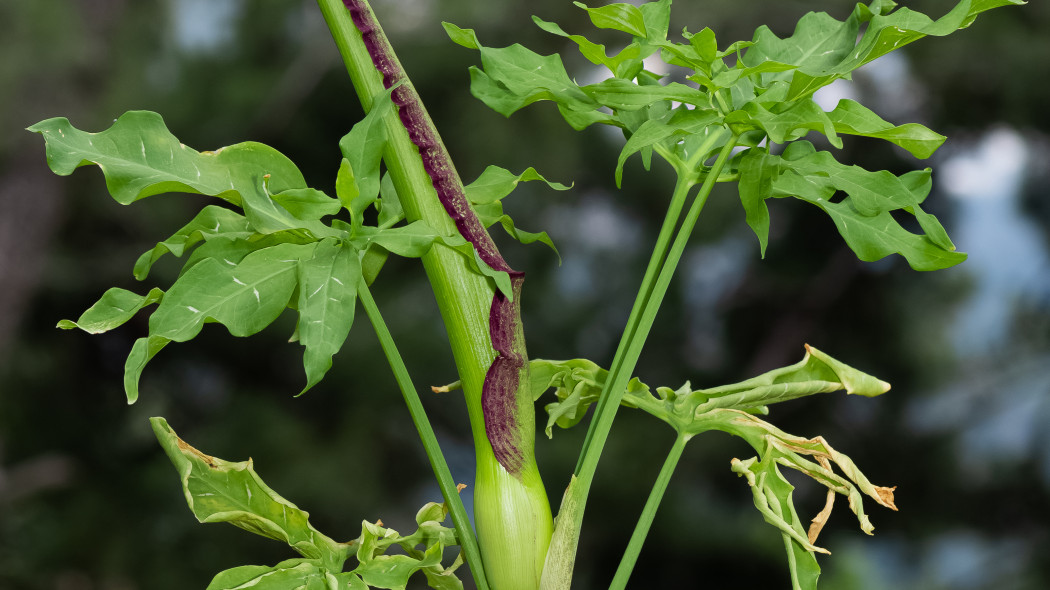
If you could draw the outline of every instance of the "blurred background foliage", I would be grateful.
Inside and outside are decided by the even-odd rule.
[[[184,504],[174,471],[150,432],[146,417],[163,414],[190,443],[227,460],[253,459],[270,486],[312,513],[317,528],[342,541],[358,536],[363,518],[407,528],[419,504],[439,497],[409,419],[366,322],[359,322],[324,383],[294,400],[303,380],[299,345],[287,343],[292,318],[246,341],[210,328],[192,344],[170,347],[145,371],[140,402],[128,408],[120,385],[125,354],[145,329],[144,317],[101,337],[54,330],[57,319],[74,318],[112,284],[145,292],[129,272],[137,255],[179,227],[207,202],[202,196],[159,197],[125,208],[109,199],[97,169],[58,179],[46,169],[42,141],[21,129],[46,117],[67,115],[80,129],[101,130],[126,109],[158,110],[182,141],[202,151],[252,138],[273,145],[296,161],[314,186],[331,191],[340,156],[335,143],[362,114],[315,4],[304,0],[10,0],[0,4],[0,129],[0,511],[0,587],[4,590],[151,590],[203,588],[220,569],[290,558],[288,549],[227,526],[198,526]],[[893,122],[919,121],[951,137],[933,161],[935,186],[927,208],[941,216],[970,261],[944,272],[915,274],[897,257],[869,265],[855,260],[822,213],[799,202],[772,203],[772,241],[763,261],[732,189],[715,192],[640,364],[640,376],[650,384],[712,386],[799,360],[807,342],[894,384],[890,394],[873,400],[826,396],[775,407],[770,420],[794,435],[823,436],[858,463],[876,484],[897,486],[899,513],[871,509],[877,535],[866,539],[842,504],[820,538],[834,555],[822,560],[826,589],[1044,589],[1050,587],[1050,257],[1050,109],[1050,3],[1037,1],[1021,8],[997,9],[948,39],[926,39],[873,64],[822,98],[857,97]],[[610,359],[673,183],[666,167],[644,174],[636,158],[629,164],[623,191],[614,190],[611,172],[623,138],[598,128],[574,133],[548,104],[532,107],[506,120],[470,97],[467,70],[476,56],[445,39],[440,20],[475,28],[486,45],[524,44],[542,53],[561,51],[582,82],[598,75],[565,41],[532,27],[530,13],[558,22],[571,33],[592,31],[584,13],[563,0],[375,0],[375,8],[468,182],[491,163],[515,170],[534,165],[551,180],[576,183],[570,194],[523,186],[506,204],[521,228],[549,231],[565,258],[560,268],[550,251],[500,240],[511,263],[529,274],[523,304],[531,357]],[[635,573],[633,588],[687,587],[703,577],[709,588],[784,588],[788,581],[781,537],[755,512],[747,485],[729,471],[730,458],[751,456],[742,442],[712,433],[688,447]],[[605,587],[673,435],[654,420],[624,410],[607,449],[584,528],[576,588]],[[374,289],[418,384],[443,384],[456,379],[435,304],[417,261],[391,261]],[[783,37],[806,10],[825,10],[842,19],[853,5],[843,0],[677,0],[671,29],[713,27],[723,45],[767,23]],[[457,479],[471,481],[471,444],[461,397],[449,394],[425,398]],[[560,498],[583,436],[584,426],[536,443],[551,499]],[[847,139],[841,160],[897,173],[926,165],[877,142]],[[799,509],[814,515],[824,501],[821,491],[799,481]],[[927,0],[904,3],[938,17],[955,2]],[[160,266],[149,281],[166,286],[178,269]]]

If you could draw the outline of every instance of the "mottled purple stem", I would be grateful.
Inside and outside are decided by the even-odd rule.
[[[388,89],[398,84],[392,95],[392,101],[398,107],[399,117],[413,144],[418,148],[423,164],[441,203],[463,237],[473,244],[480,258],[495,270],[507,272],[511,278],[513,301],[497,290],[490,308],[489,330],[492,346],[497,354],[486,374],[481,397],[486,433],[496,458],[510,473],[518,473],[526,460],[521,448],[523,441],[519,429],[517,395],[520,376],[526,367],[520,317],[519,302],[524,273],[510,268],[470,206],[455,168],[416,92],[407,79],[369,8],[360,0],[343,0],[355,26],[362,34],[364,43],[375,67],[382,74],[384,86]]]

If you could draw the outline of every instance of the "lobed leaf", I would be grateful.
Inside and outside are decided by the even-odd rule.
[[[920,208],[931,187],[930,170],[914,171],[898,177],[887,171],[871,172],[858,167],[839,164],[829,152],[815,150],[809,142],[799,141],[790,145],[780,157],[770,155],[762,148],[752,148],[753,154],[745,154],[741,159],[749,174],[758,177],[741,183],[741,197],[753,229],[763,245],[768,221],[763,200],[768,197],[796,197],[820,207],[830,216],[849,247],[864,261],[874,261],[895,253],[903,255],[911,267],[917,270],[934,270],[949,267],[964,261],[967,255],[955,251],[955,247],[936,218]],[[891,214],[900,210],[915,216],[923,233],[915,234],[905,229]],[[841,190],[847,197],[836,202],[833,197]],[[771,180],[770,185],[763,184],[767,178]]]
[[[320,381],[332,365],[332,357],[342,346],[348,335],[353,322],[358,288],[362,280],[362,267],[358,252],[345,243],[333,240],[325,240],[318,243],[311,257],[298,259],[298,303],[299,319],[298,326],[299,342],[305,347],[304,360],[307,382],[300,395]]]
[[[225,325],[232,335],[241,337],[253,334],[268,326],[286,308],[297,283],[297,269],[300,259],[311,257],[316,244],[280,244],[249,253],[239,263],[228,265],[209,257],[195,265],[176,281],[150,319],[150,334],[179,342],[191,339],[199,333],[204,323],[213,321]]]

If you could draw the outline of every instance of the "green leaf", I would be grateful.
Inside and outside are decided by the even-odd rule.
[[[394,89],[393,87],[373,98],[373,106],[364,119],[355,124],[349,133],[338,142],[344,158],[337,180],[337,189],[341,183],[344,187],[340,194],[340,199],[351,213],[353,228],[361,227],[363,212],[379,197],[381,180],[380,167],[384,148],[388,140],[385,119],[387,113],[394,108],[390,96]],[[353,188],[345,188],[346,182],[353,182]]]
[[[307,188],[301,173],[290,160],[272,148],[255,142],[240,143],[211,152],[198,152],[179,142],[167,129],[160,115],[146,111],[131,111],[118,118],[110,128],[98,133],[88,133],[75,129],[66,118],[49,119],[28,128],[46,138],[48,164],[57,175],[69,175],[79,166],[95,164],[103,171],[109,192],[120,204],[129,204],[140,199],[167,192],[187,192],[216,196],[243,208],[254,230],[262,234],[288,229],[304,229],[319,237],[332,235],[327,226],[315,221],[300,221],[272,200],[268,194]]]
[[[308,560],[318,560],[321,566],[332,571],[340,572],[350,550],[349,545],[338,543],[316,530],[308,521],[309,515],[268,487],[256,473],[251,459],[235,463],[205,454],[182,441],[163,418],[155,417],[150,419],[155,435],[179,473],[185,498],[193,514],[201,523],[226,522],[250,532],[286,543]],[[302,561],[292,569],[302,568],[308,562]]]
[[[337,214],[342,208],[340,201],[332,198],[321,191],[310,188],[303,189],[290,189],[274,195],[272,199],[297,218],[303,220],[319,220],[323,217]]]
[[[595,122],[615,121],[603,113],[593,113],[600,105],[584,93],[566,72],[559,55],[542,56],[518,44],[503,48],[490,48],[482,46],[472,30],[460,28],[450,23],[442,23],[451,39],[471,48],[477,48],[480,52],[484,71],[474,67],[470,68],[472,94],[491,108],[507,116],[527,105],[540,100],[550,100],[556,102],[568,122],[578,129]]]
[[[311,257],[315,245],[281,244],[253,252],[235,265],[228,265],[211,258],[203,260],[194,266],[176,281],[150,319],[150,335],[181,342],[191,339],[199,333],[205,322],[214,321],[225,325],[232,335],[243,337],[260,331],[276,319],[287,305],[296,286],[299,259]]]
[[[462,552],[448,567],[441,565],[444,549],[458,543],[456,531],[442,525],[449,512],[445,504],[429,503],[419,510],[416,515],[417,531],[404,537],[396,531],[368,521],[362,522],[362,535],[352,543],[358,548],[356,554],[359,564],[352,572],[366,584],[377,588],[404,589],[413,575],[422,570],[430,587],[439,590],[462,590],[462,582],[453,574],[463,562]],[[386,550],[397,544],[404,551],[404,555],[386,555]]]
[[[725,118],[737,132],[742,132],[754,126],[763,130],[774,143],[783,143],[800,138],[811,130],[819,131],[826,135],[830,143],[840,149],[843,144],[836,134],[836,129],[828,115],[811,98],[799,101],[782,111],[772,112],[754,101],[747,103],[742,111],[736,111]]]
[[[131,111],[119,117],[108,130],[98,133],[87,133],[76,129],[64,118],[49,119],[32,126],[28,130],[42,134],[46,142],[48,164],[55,173],[64,176],[83,165],[96,164],[103,170],[109,191],[119,203],[127,204],[146,197],[167,192],[188,192],[216,196],[239,205],[241,192],[258,190],[264,174],[271,174],[273,188],[279,191],[306,187],[303,177],[293,163],[273,148],[253,142],[245,142],[210,152],[199,153],[179,142],[167,129],[160,115],[146,111]]]
[[[740,180],[738,184],[739,195],[746,214],[746,222],[760,240],[760,254],[764,258],[768,242],[770,219],[765,199],[772,196],[772,183],[780,173],[779,158],[771,157],[767,149],[755,147],[746,151],[739,162]]]
[[[106,291],[99,300],[83,313],[77,321],[62,320],[58,323],[57,328],[68,329],[78,328],[92,334],[99,334],[113,329],[127,322],[140,310],[145,307],[161,300],[164,295],[163,289],[155,288],[151,289],[146,295],[139,295],[126,290],[114,287]]]
[[[658,43],[665,40],[669,29],[671,0],[653,0],[642,4],[638,7],[642,14],[646,32],[645,36],[648,43]]]
[[[623,168],[627,159],[633,154],[672,138],[691,136],[706,136],[711,127],[716,125],[721,131],[720,117],[714,109],[676,109],[671,117],[666,120],[656,119],[648,119],[637,128],[628,139],[620,153],[615,173],[616,185],[621,187]]]
[[[139,395],[139,381],[146,364],[162,349],[172,340],[166,338],[153,335],[136,340],[126,361],[123,380],[126,396],[129,404],[135,403]]]
[[[531,17],[538,27],[547,32],[572,40],[579,48],[581,54],[594,64],[604,66],[617,77],[627,77],[620,74],[625,74],[624,66],[633,60],[639,60],[641,56],[641,48],[639,44],[632,43],[625,47],[613,57],[608,56],[604,45],[595,43],[580,35],[572,35],[567,33],[556,23],[545,21],[536,16]]]
[[[897,49],[926,36],[945,36],[972,23],[980,13],[1002,6],[1024,4],[1025,0],[961,0],[949,13],[935,21],[921,13],[905,8],[886,14],[878,14],[859,6],[847,22],[859,24],[867,20],[867,27],[859,41],[840,39],[835,44],[834,60],[827,59],[803,64],[792,80],[787,100],[794,100],[809,95],[838,78],[844,78],[861,66]]]
[[[571,186],[549,181],[537,172],[532,166],[517,175],[499,166],[489,165],[478,178],[465,187],[465,193],[470,202],[476,205],[486,204],[501,200],[512,192],[520,182],[541,181],[554,190],[563,191],[570,190]]]
[[[395,187],[389,173],[385,173],[381,182],[381,198],[379,202],[378,222],[379,228],[385,228],[390,227],[405,218],[405,215]]]
[[[814,552],[828,552],[811,545],[806,537],[806,532],[793,504],[792,493],[794,488],[783,475],[774,461],[766,461],[758,462],[756,457],[745,461],[734,459],[732,463],[733,471],[746,478],[753,494],[754,504],[766,521],[780,530],[788,552],[789,567],[792,583],[792,590],[816,590],[820,571]]]
[[[889,123],[856,101],[844,99],[828,115],[838,133],[878,138],[888,141],[908,151],[914,156],[921,159],[929,158],[945,141],[946,137],[935,132],[920,124],[912,123],[896,126]]]
[[[419,220],[407,225],[386,229],[364,226],[352,242],[358,250],[364,250],[375,245],[383,248],[394,254],[407,257],[421,257],[436,243],[452,248],[465,256],[472,270],[491,279],[497,288],[508,297],[512,298],[513,294],[509,276],[505,271],[498,271],[492,268],[480,258],[473,244],[458,234],[449,236],[441,235],[423,221]]]
[[[319,560],[296,558],[281,562],[274,566],[241,566],[224,571],[214,577],[206,590],[238,590],[248,588],[255,590],[345,590],[348,585],[340,583],[336,576],[320,565]]]
[[[239,238],[246,239],[255,235],[247,218],[224,207],[209,205],[203,209],[188,223],[166,240],[158,243],[153,249],[143,253],[134,264],[134,277],[139,280],[144,280],[157,260],[168,252],[179,258],[189,249],[200,242],[222,237],[230,240]]]
[[[699,58],[705,62],[711,63],[716,58],[717,49],[718,51],[716,36],[710,27],[706,27],[699,32],[688,37],[690,44],[696,51]]]
[[[332,357],[342,346],[348,335],[353,322],[358,287],[362,279],[362,269],[358,252],[344,243],[333,240],[324,240],[317,245],[311,258],[300,258],[298,265],[299,296],[298,301],[299,320],[298,325],[299,341],[305,347],[304,364],[308,382],[300,395],[320,381],[332,365]]]
[[[903,255],[911,267],[917,270],[933,270],[950,267],[967,259],[965,254],[957,252],[938,222],[918,207],[930,190],[929,170],[911,172],[899,177],[885,171],[870,172],[856,166],[845,166],[839,163],[828,152],[816,152],[808,142],[797,142],[785,150],[782,162],[783,173],[772,183],[775,197],[795,196],[816,205],[828,213],[849,246],[862,261],[874,261],[895,253]],[[925,235],[914,234],[904,229],[890,212],[900,210],[916,215]],[[833,202],[832,197],[838,189],[850,195],[840,202]]]
[[[664,85],[639,85],[627,80],[613,77],[595,84],[582,87],[583,91],[594,100],[615,110],[636,110],[644,108],[661,101],[677,101],[702,107],[710,107],[710,98],[708,94],[686,85],[674,82]],[[587,110],[593,110],[588,106]]]
[[[592,22],[596,27],[621,31],[637,37],[646,37],[647,33],[645,20],[642,11],[637,7],[631,4],[623,3],[612,4],[596,8],[590,8],[580,2],[574,2],[575,5],[587,11]]]

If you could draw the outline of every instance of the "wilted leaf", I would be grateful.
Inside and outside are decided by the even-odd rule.
[[[227,522],[250,532],[286,543],[309,560],[317,560],[321,566],[331,571],[339,572],[350,550],[350,545],[338,543],[317,531],[308,521],[308,514],[276,493],[265,484],[254,470],[252,460],[235,463],[204,454],[181,440],[163,418],[155,417],[150,420],[155,434],[179,473],[185,497],[191,510],[201,523]],[[318,566],[304,560],[289,569],[315,573]]]

